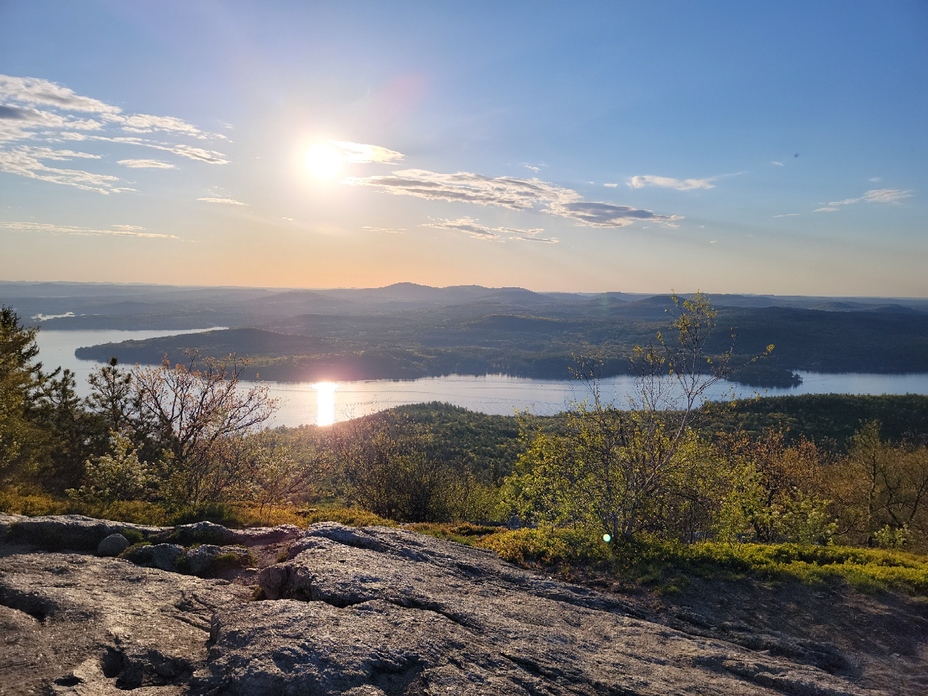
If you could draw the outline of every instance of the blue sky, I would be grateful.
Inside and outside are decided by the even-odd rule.
[[[928,297],[928,3],[922,2],[401,2],[197,2],[0,0],[0,280],[56,280],[285,287],[374,287],[404,281],[435,285],[521,286],[537,290],[653,292],[688,291]]]

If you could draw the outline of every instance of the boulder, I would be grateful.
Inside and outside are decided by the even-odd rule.
[[[96,552],[98,556],[108,556],[113,557],[117,556],[127,549],[130,544],[127,538],[120,533],[115,533],[109,535],[100,541]]]

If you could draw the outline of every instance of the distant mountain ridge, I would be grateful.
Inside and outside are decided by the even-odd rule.
[[[364,315],[482,304],[501,313],[544,309],[545,315],[568,316],[575,313],[598,315],[623,310],[629,316],[647,317],[665,306],[668,296],[617,292],[591,293],[540,292],[514,287],[490,288],[471,284],[438,288],[411,283],[398,283],[380,288],[294,289],[174,286],[95,283],[33,283],[0,281],[0,303],[13,306],[25,321],[39,315],[56,316],[72,312],[74,316],[49,319],[41,324],[47,328],[62,329],[122,328],[126,329],[203,328],[215,326],[255,326],[299,315]],[[874,311],[916,314],[928,313],[928,299],[842,298],[732,294],[708,294],[716,308],[748,308],[787,307],[836,312]]]

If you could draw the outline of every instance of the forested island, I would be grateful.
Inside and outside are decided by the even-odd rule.
[[[634,373],[630,358],[635,347],[651,344],[674,310],[670,295],[537,293],[519,288],[486,288],[475,286],[436,288],[406,284],[367,290],[291,290],[172,288],[149,286],[71,286],[12,284],[1,287],[26,316],[52,316],[41,323],[48,329],[229,327],[179,336],[82,347],[76,356],[105,363],[114,357],[124,364],[159,364],[164,358],[181,363],[187,351],[218,358],[233,354],[248,361],[243,376],[279,381],[410,379],[429,376],[502,374],[545,379],[570,379],[579,358],[594,360],[600,377]],[[720,295],[709,297],[718,312],[717,329],[706,346],[707,354],[718,356],[730,352],[731,379],[754,387],[795,387],[801,371],[893,373],[928,372],[928,302],[916,300],[853,299]]]

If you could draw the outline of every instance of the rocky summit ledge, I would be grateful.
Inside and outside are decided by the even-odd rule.
[[[859,682],[857,668],[830,644],[796,640],[772,633],[729,639],[701,621],[662,622],[615,596],[552,580],[512,566],[489,553],[391,527],[350,528],[334,523],[235,531],[207,523],[169,528],[144,527],[73,516],[30,518],[0,515],[0,694],[200,694],[207,695],[350,694],[354,696],[398,696],[404,694],[739,694],[785,694],[819,696],[890,693]]]

